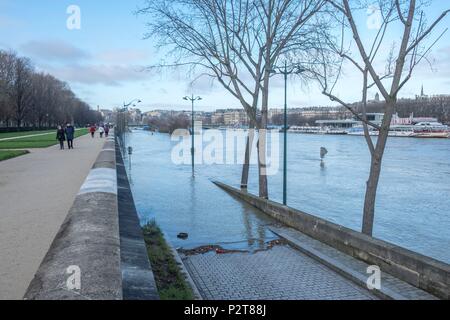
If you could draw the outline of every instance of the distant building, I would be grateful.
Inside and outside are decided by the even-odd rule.
[[[98,107],[98,110],[102,116],[103,118],[104,123],[114,123],[115,121],[115,114],[112,110],[104,109],[99,109]]]
[[[134,108],[130,108],[129,111],[129,124],[132,125],[142,125],[143,123],[143,115],[140,109]]]
[[[377,103],[381,102],[380,95],[378,92],[375,94],[375,96],[373,100],[370,100],[367,102],[372,103]]]

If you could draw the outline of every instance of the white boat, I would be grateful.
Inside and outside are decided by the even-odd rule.
[[[431,123],[427,122],[425,123],[421,123],[414,125],[395,125],[391,126],[389,133],[389,137],[404,137],[427,138],[450,138],[450,132],[449,127],[440,123],[435,122]],[[364,136],[364,131],[363,126],[356,126],[348,130],[348,135],[360,136]],[[369,134],[372,136],[379,136],[379,131],[369,127]]]
[[[423,123],[419,123],[414,126],[414,132],[413,137],[420,138],[450,138],[450,130],[448,126],[441,123],[435,122],[421,122]]]
[[[391,126],[389,133],[390,138],[391,137],[411,137],[414,135],[414,131],[413,126],[407,125],[393,125],[395,126]],[[350,135],[360,136],[364,136],[364,131],[363,126],[358,126],[350,129],[346,132]],[[379,131],[372,128],[369,128],[369,134],[372,136],[377,136],[379,135]]]
[[[303,127],[293,126],[288,129],[289,134],[290,133],[313,134],[328,135],[346,135],[347,133],[348,132],[344,129],[327,127]]]
[[[321,130],[321,128],[319,127],[310,127],[306,126],[302,127],[298,126],[291,126],[288,130],[289,133],[293,133],[312,134],[319,134]]]

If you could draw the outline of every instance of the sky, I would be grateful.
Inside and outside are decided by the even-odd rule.
[[[143,40],[146,29],[145,23],[152,17],[144,16],[137,16],[133,13],[144,4],[144,0],[0,0],[0,49],[13,50],[20,55],[31,58],[37,70],[49,73],[68,83],[75,93],[94,108],[112,109],[136,98],[141,99],[143,103],[138,107],[144,111],[156,109],[189,109],[189,105],[181,97],[191,93],[202,96],[203,100],[196,105],[199,110],[211,111],[217,108],[240,108],[239,102],[216,83],[211,83],[210,79],[201,79],[191,86],[192,79],[181,71],[170,71],[159,73],[146,72],[144,67],[159,63],[163,53],[156,49],[152,40]],[[423,84],[426,94],[450,94],[450,32],[447,32],[433,49],[430,58],[434,61],[432,69],[426,62],[418,67],[412,79],[400,94],[401,97],[414,97],[420,90]],[[289,107],[321,106],[334,105],[327,97],[323,96],[316,83],[306,83],[290,78],[289,91]],[[350,65],[346,65],[342,79],[335,89],[336,95],[348,102],[354,102],[361,98],[360,89],[357,84],[361,82],[360,75]],[[283,85],[281,77],[275,77],[272,82],[270,106],[275,108],[283,105]],[[371,12],[362,12],[356,17],[363,39],[371,39],[377,32],[369,27],[367,22]],[[81,29],[71,29],[67,28],[67,21],[70,16],[66,10],[73,4],[81,9]],[[426,11],[430,21],[450,5],[447,0],[434,0],[432,5]],[[450,16],[443,20],[436,31],[435,36],[450,26]],[[392,41],[401,37],[393,30],[389,35]],[[369,95],[373,97],[377,91],[372,88]],[[388,46],[381,50],[388,51]]]

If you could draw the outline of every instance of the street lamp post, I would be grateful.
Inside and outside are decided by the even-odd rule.
[[[123,143],[123,147],[125,151],[126,145],[126,133],[125,131],[128,125],[128,119],[126,113],[127,112],[129,107],[131,106],[135,106],[143,101],[139,100],[141,99],[135,99],[127,103],[123,102],[123,107],[122,111],[124,116],[123,119],[123,134],[122,132],[123,138],[122,136]]]
[[[292,66],[288,66],[286,61],[283,67],[275,67],[272,69],[272,73],[276,73],[284,75],[284,155],[283,164],[284,162],[283,169],[283,205],[287,206],[287,141],[288,121],[287,108],[288,110],[287,101],[287,86],[288,76],[292,74],[301,74],[306,70],[297,65]]]
[[[183,99],[187,101],[191,101],[192,107],[192,129],[191,127],[192,133],[191,132],[192,140],[191,154],[192,160],[192,175],[194,178],[195,174],[195,134],[194,130],[195,125],[194,112],[194,105],[195,101],[199,101],[203,99],[202,98],[198,96],[196,97],[195,98],[193,94],[191,97],[187,96],[183,97]]]

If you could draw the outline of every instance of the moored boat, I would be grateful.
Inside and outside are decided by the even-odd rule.
[[[391,126],[389,133],[389,137],[403,137],[426,138],[450,138],[450,131],[449,127],[440,123],[436,122],[425,122],[414,125],[395,125]],[[348,135],[360,136],[364,136],[364,131],[362,126],[356,126],[348,130]],[[372,136],[379,136],[379,131],[369,127],[369,134]]]
[[[448,126],[441,123],[435,122],[421,122],[423,123],[419,123],[414,126],[414,132],[413,137],[420,138],[450,138],[450,130]]]

